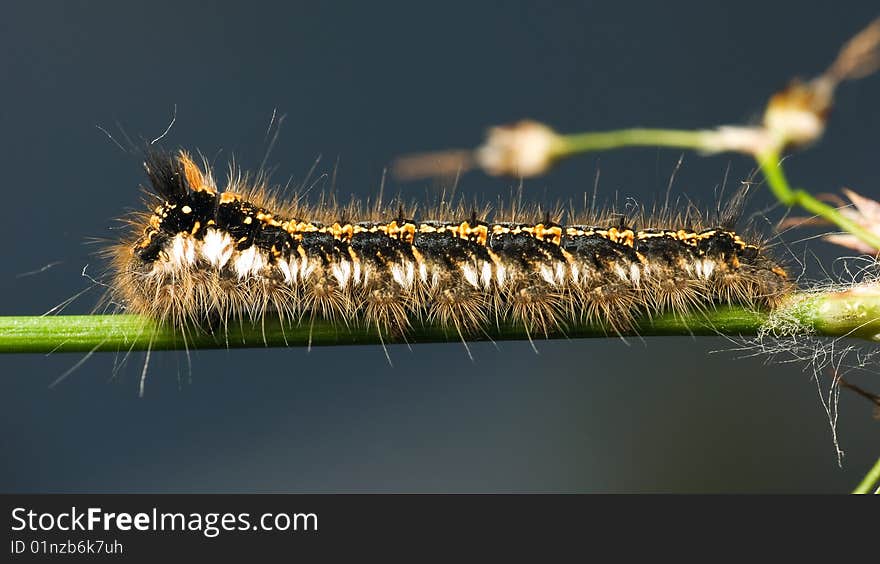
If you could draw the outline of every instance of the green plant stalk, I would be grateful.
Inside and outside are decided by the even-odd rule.
[[[296,324],[270,318],[256,325],[246,323],[232,324],[222,331],[210,332],[196,328],[188,330],[185,338],[181,332],[139,315],[73,315],[69,316],[0,316],[0,353],[34,353],[233,348],[248,347],[358,345],[393,342],[387,336],[383,338],[374,330],[317,319]],[[640,320],[629,334],[644,336],[751,335],[762,333],[772,336],[806,334],[834,337],[851,337],[880,342],[880,285],[861,286],[842,292],[795,294],[773,312],[756,311],[736,306],[722,306],[705,311],[678,315],[667,314]],[[441,326],[416,324],[408,334],[407,341],[411,343],[460,341],[457,332]],[[581,323],[546,336],[552,338],[614,337],[615,333],[598,323]],[[520,325],[493,327],[475,340],[502,340],[525,339],[530,337]],[[852,493],[869,493],[880,480],[880,459]]]
[[[698,150],[707,150],[708,142],[715,132],[704,130],[682,130],[639,128],[633,128],[603,132],[594,132],[560,135],[553,151],[554,158],[565,157],[581,153],[613,149],[634,146],[671,147]]]
[[[83,315],[79,316],[42,316],[0,317],[0,353],[32,353],[261,347],[358,345],[405,342],[361,325],[307,318],[297,323],[270,317],[257,324],[241,321],[211,332],[194,326],[184,333],[142,316],[132,315]],[[846,292],[795,294],[772,313],[735,306],[721,306],[702,312],[659,315],[639,320],[633,329],[623,335],[654,336],[687,336],[776,334],[775,319],[786,319],[785,331],[827,336],[860,338],[880,342],[880,287],[862,287]],[[406,343],[457,342],[462,339],[453,328],[414,322],[406,337]],[[551,338],[617,337],[617,333],[597,322],[581,322],[545,336]],[[467,338],[472,341],[542,339],[545,335],[529,335],[521,325],[511,324],[487,327],[486,333]]]
[[[819,200],[804,190],[791,188],[782,169],[780,155],[777,151],[770,151],[757,157],[757,161],[772,192],[781,203],[789,207],[799,206],[811,213],[826,220],[875,248],[880,250],[880,236],[866,229],[854,221],[841,214],[839,210]]]
[[[857,487],[853,490],[852,494],[868,494],[872,493],[880,495],[880,457],[869,471]]]
[[[405,341],[389,335],[380,335],[376,329],[357,324],[351,326],[322,319],[305,319],[299,323],[283,322],[276,317],[267,318],[261,323],[237,322],[211,333],[203,329],[190,328],[185,336],[170,327],[160,325],[146,317],[135,315],[73,315],[49,317],[0,317],[0,353],[33,353],[136,350],[169,350],[173,349],[356,345],[402,343],[460,342],[461,338],[454,328],[416,323],[407,331]],[[768,314],[735,307],[722,307],[705,313],[682,316],[665,315],[642,320],[635,331],[626,334],[653,335],[689,335],[750,334],[765,320]],[[597,323],[581,323],[562,331],[558,330],[548,334],[548,338],[577,338],[618,336],[615,332]],[[525,340],[530,336],[521,325],[510,324],[486,328],[486,333],[469,337],[468,341],[505,340]],[[531,337],[538,340],[546,337],[542,333]]]

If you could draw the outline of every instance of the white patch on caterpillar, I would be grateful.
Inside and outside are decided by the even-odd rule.
[[[476,288],[480,287],[478,275],[476,269],[470,264],[465,263],[461,265],[461,271],[464,278],[472,287]]]
[[[405,270],[406,272],[405,279],[407,283],[405,286],[406,289],[410,289],[414,286],[416,278],[415,266],[412,261],[407,261]]]
[[[391,276],[394,281],[405,290],[408,290],[412,288],[414,280],[414,270],[411,262],[407,261],[407,263],[402,265],[396,264],[391,267]]]
[[[251,275],[257,276],[262,270],[264,262],[263,256],[258,250],[255,244],[242,251],[240,251],[233,262],[233,267],[236,274],[240,280],[244,279]]]
[[[496,280],[499,287],[504,287],[506,283],[507,277],[507,270],[505,266],[499,263],[496,263],[495,276],[496,274]]]
[[[299,258],[295,255],[291,255],[288,261],[279,261],[279,267],[282,271],[288,284],[295,285],[299,280]],[[284,267],[280,267],[280,263],[284,263]]]
[[[365,287],[369,285],[372,279],[375,275],[375,268],[370,264],[367,263],[362,265],[361,270],[362,277],[360,282],[361,286]]]
[[[331,266],[331,273],[336,280],[340,287],[344,288],[348,286],[353,276],[353,271],[351,262],[347,260],[343,260]]]
[[[553,286],[557,285],[557,281],[555,277],[552,269],[548,266],[542,264],[539,270],[540,274],[544,281]]]
[[[360,284],[362,277],[362,272],[361,261],[357,260],[353,262],[352,278],[355,285]]]
[[[560,262],[556,264],[555,275],[557,282],[560,284],[564,283],[565,281],[568,270],[568,263],[564,262]]]
[[[696,271],[698,276],[704,279],[710,279],[715,269],[715,261],[707,258],[702,260],[697,261],[696,266]]]
[[[195,244],[188,234],[179,234],[174,237],[168,253],[168,265],[173,269],[187,268],[191,266],[195,263]]]
[[[490,286],[492,279],[492,264],[487,261],[483,261],[482,263],[480,281],[483,288],[486,289]]]
[[[630,265],[629,278],[632,283],[634,287],[638,288],[641,280],[642,274],[642,270],[638,264],[634,263]]]
[[[429,284],[431,288],[436,288],[440,283],[443,271],[435,266],[431,268],[430,280]]]
[[[302,256],[299,261],[299,265],[298,269],[299,273],[299,278],[304,281],[308,279],[312,274],[312,273],[316,271],[319,266],[316,261],[311,259],[306,256]]]
[[[290,266],[288,262],[284,260],[279,260],[276,264],[276,266],[282,274],[285,283],[291,286],[294,282],[292,272]]]
[[[234,250],[234,243],[230,235],[217,229],[212,228],[208,228],[201,245],[201,255],[208,263],[216,269],[223,269],[230,259]]]

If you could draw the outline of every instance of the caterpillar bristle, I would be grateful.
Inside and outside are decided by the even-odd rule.
[[[384,340],[404,340],[415,323],[439,324],[464,339],[486,333],[490,325],[519,324],[530,338],[563,334],[572,323],[602,323],[612,335],[632,332],[637,318],[668,312],[676,314],[705,310],[721,303],[772,308],[792,287],[783,268],[767,252],[762,243],[734,231],[732,222],[742,209],[743,195],[733,197],[733,210],[719,210],[712,221],[689,205],[679,212],[664,208],[651,214],[633,206],[624,215],[612,209],[597,212],[524,204],[519,196],[493,210],[477,204],[454,204],[444,195],[425,209],[399,200],[338,204],[335,195],[322,196],[319,206],[309,206],[301,197],[282,199],[261,175],[249,176],[232,168],[226,189],[219,189],[208,164],[197,165],[189,153],[168,154],[151,150],[144,164],[150,184],[148,210],[123,218],[130,235],[108,250],[115,281],[110,298],[129,310],[181,328],[259,322],[268,315],[279,316],[285,325],[306,324],[320,317],[351,329],[362,327],[377,330]]]

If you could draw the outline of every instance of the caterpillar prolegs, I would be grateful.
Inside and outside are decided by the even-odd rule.
[[[299,200],[281,201],[261,180],[235,175],[221,191],[207,165],[200,166],[184,151],[175,154],[149,152],[144,165],[151,185],[151,209],[129,217],[130,234],[110,249],[114,280],[112,299],[127,310],[179,326],[252,321],[274,314],[293,324],[318,316],[352,327],[368,326],[392,337],[404,337],[414,323],[435,323],[455,329],[463,339],[478,334],[491,324],[520,323],[530,335],[540,336],[581,321],[601,322],[612,332],[628,332],[638,317],[665,312],[686,312],[728,303],[764,308],[777,302],[792,287],[785,272],[760,243],[736,232],[730,217],[710,221],[692,210],[682,214],[661,213],[657,218],[628,218],[610,213],[561,214],[530,217],[518,206],[489,213],[444,205],[418,213],[415,208],[326,204],[310,207]]]

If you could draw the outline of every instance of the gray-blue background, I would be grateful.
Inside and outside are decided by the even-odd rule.
[[[339,192],[374,195],[384,167],[399,153],[477,144],[485,126],[531,116],[565,130],[605,129],[632,125],[695,127],[753,119],[769,94],[793,75],[819,72],[848,37],[877,14],[873,2],[838,3],[836,9],[773,2],[699,3],[318,3],[8,2],[0,19],[0,159],[3,207],[0,313],[40,314],[85,286],[80,270],[100,271],[86,238],[113,236],[111,219],[139,203],[140,166],[95,128],[120,122],[134,138],[160,135],[176,104],[179,116],[165,144],[200,149],[222,166],[231,155],[246,167],[258,167],[266,148],[264,133],[273,109],[288,116],[270,163],[277,167],[276,180],[302,179],[320,153],[319,173],[330,172],[339,158]],[[97,355],[53,391],[47,385],[81,357],[74,355],[0,357],[0,491],[848,491],[880,451],[880,424],[871,420],[868,403],[844,392],[839,430],[848,457],[838,470],[825,415],[803,365],[767,365],[762,358],[740,359],[721,338],[539,342],[539,355],[525,343],[474,346],[474,363],[458,344],[392,348],[393,369],[378,347],[297,350],[203,351],[193,355],[192,382],[180,355],[155,354],[144,400],[135,396],[140,357],[115,381],[110,381],[114,355]],[[844,87],[823,143],[789,160],[791,177],[818,193],[846,186],[878,196],[877,133],[880,129],[880,77]],[[644,149],[578,159],[525,186],[533,198],[578,199],[601,168],[600,193],[647,199],[663,191],[679,152]],[[707,159],[687,154],[674,186],[697,200],[709,203],[729,164],[733,183],[748,176],[752,163],[735,155]],[[464,178],[462,190],[489,199],[508,192],[512,183],[472,173]],[[421,196],[426,183],[391,184],[391,189]],[[54,261],[64,261],[41,275],[15,277]],[[84,297],[70,311],[86,312],[94,301]],[[878,378],[870,374],[859,381],[876,389]],[[770,201],[762,193],[752,206]]]

